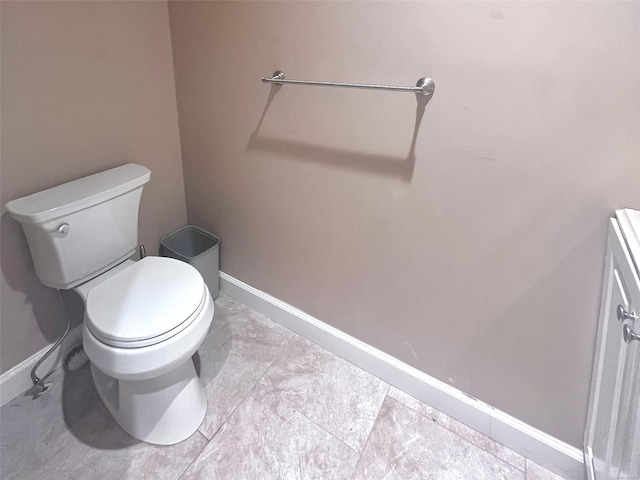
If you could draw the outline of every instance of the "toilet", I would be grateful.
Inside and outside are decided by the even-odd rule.
[[[213,319],[215,305],[200,273],[189,264],[170,258],[148,256],[138,261],[130,260],[137,248],[139,203],[144,185],[150,180],[150,170],[137,164],[127,164],[9,202],[6,207],[12,217],[20,222],[28,242],[36,273],[42,283],[52,288],[76,290],[84,302],[83,347],[91,362],[91,373],[100,398],[119,425],[134,438],[154,444],[171,445],[186,439],[196,431],[206,414],[207,402],[204,387],[196,372],[192,357],[204,340]]]

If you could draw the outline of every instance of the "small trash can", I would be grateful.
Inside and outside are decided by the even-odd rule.
[[[219,253],[220,239],[216,236],[196,226],[188,225],[169,234],[161,239],[161,255],[167,257],[178,259],[190,264],[198,270],[202,276],[210,292],[212,299],[218,298],[219,292]]]

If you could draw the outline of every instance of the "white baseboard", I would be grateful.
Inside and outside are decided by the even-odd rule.
[[[4,406],[18,396],[29,390],[32,386],[32,382],[30,376],[30,372],[39,360],[51,347],[53,343],[43,349],[12,368],[0,376],[0,406]],[[71,329],[63,342],[56,352],[52,353],[38,369],[37,373],[40,378],[45,378],[48,374],[61,367],[65,357],[69,350],[76,345],[82,344],[82,324]]]
[[[544,467],[569,480],[584,480],[585,470],[582,450],[567,444],[483,402],[468,395],[333,327],[270,295],[246,284],[225,273],[220,271],[220,290],[226,294],[295,332],[446,414]]]

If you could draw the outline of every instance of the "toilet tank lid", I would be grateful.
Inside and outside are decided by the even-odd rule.
[[[66,215],[87,208],[123,194],[136,188],[148,182],[150,178],[150,170],[140,165],[131,163],[85,177],[30,195],[8,202],[6,207],[12,217],[22,223],[39,223]]]

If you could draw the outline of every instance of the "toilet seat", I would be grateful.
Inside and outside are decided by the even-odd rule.
[[[200,314],[206,303],[207,288],[202,277],[196,269],[187,263],[165,257],[146,257],[112,276],[100,284],[91,289],[87,297],[85,322],[86,326],[96,339],[109,346],[123,348],[140,348],[160,343],[176,335],[189,326]]]
[[[138,348],[125,348],[109,345],[97,338],[92,332],[85,321],[83,327],[83,344],[85,352],[93,364],[110,377],[127,381],[148,380],[168,372],[191,357],[202,344],[208,332],[214,316],[214,304],[208,290],[205,287],[205,300],[203,308],[197,316],[183,329],[162,341]]]

